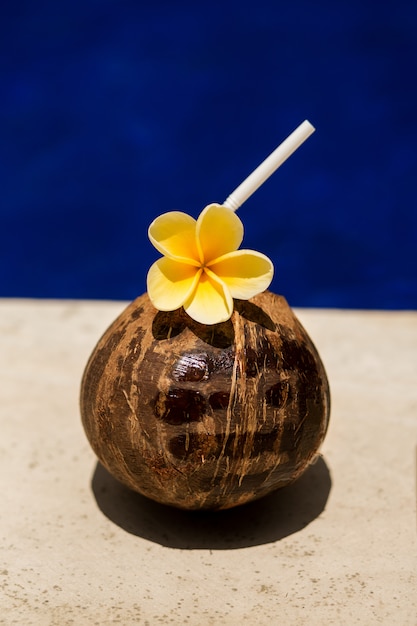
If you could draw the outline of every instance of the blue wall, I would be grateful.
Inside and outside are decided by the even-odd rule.
[[[132,299],[144,291],[147,268],[159,256],[147,240],[147,226],[159,213],[181,209],[196,216],[209,201],[221,202],[266,155],[306,117],[318,128],[316,132],[238,212],[245,225],[245,245],[271,256],[277,272],[271,289],[286,296],[291,305],[372,308],[417,308],[417,5],[414,1],[332,0],[280,2],[273,0],[158,1],[72,0],[37,2],[5,2],[0,28],[0,296]]]

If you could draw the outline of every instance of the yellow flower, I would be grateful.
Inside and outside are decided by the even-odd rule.
[[[262,254],[251,250],[238,250],[243,238],[243,223],[231,209],[217,204],[210,204],[202,211],[197,220],[182,212],[175,211],[163,214],[153,221],[148,232],[150,240],[157,250],[164,255],[151,266],[147,278],[147,288],[149,297],[156,309],[163,311],[172,311],[183,306],[188,315],[198,322],[205,324],[214,324],[228,320],[233,313],[233,298],[246,300],[265,290],[269,285],[273,276],[273,265],[269,258]]]

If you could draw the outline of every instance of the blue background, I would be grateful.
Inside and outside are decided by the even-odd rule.
[[[245,246],[264,252],[273,259],[276,271],[272,289],[286,296],[291,305],[372,308],[417,308],[417,5],[414,1],[329,0],[280,2],[276,1],[148,1],[83,0],[38,2],[3,2],[0,31],[0,296],[131,299],[144,292],[146,272],[158,255],[147,239],[147,226],[158,214],[180,209],[196,216],[208,202],[220,202],[306,117],[318,130],[238,212],[245,225]]]

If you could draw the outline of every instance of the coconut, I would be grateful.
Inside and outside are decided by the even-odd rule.
[[[156,311],[146,293],[130,304],[105,333],[94,350],[85,369],[81,390],[81,415],[86,434],[99,460],[114,477],[130,488],[158,502],[185,509],[225,509],[246,503],[287,485],[299,477],[316,457],[328,426],[330,402],[328,380],[321,360],[310,338],[283,297],[266,291],[247,301],[236,301],[233,315],[228,321],[213,325],[203,325],[193,320],[181,309],[170,312]]]

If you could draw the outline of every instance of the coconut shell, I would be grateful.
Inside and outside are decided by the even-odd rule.
[[[158,502],[186,509],[221,509],[236,506],[260,497],[295,480],[315,458],[327,430],[329,415],[329,387],[324,367],[312,342],[284,298],[267,291],[248,301],[235,301],[235,309],[229,321],[211,326],[195,323],[182,309],[172,312],[158,312],[145,293],[126,308],[105,333],[94,350],[85,369],[81,390],[81,415],[86,434],[95,453],[110,473],[125,485]]]

